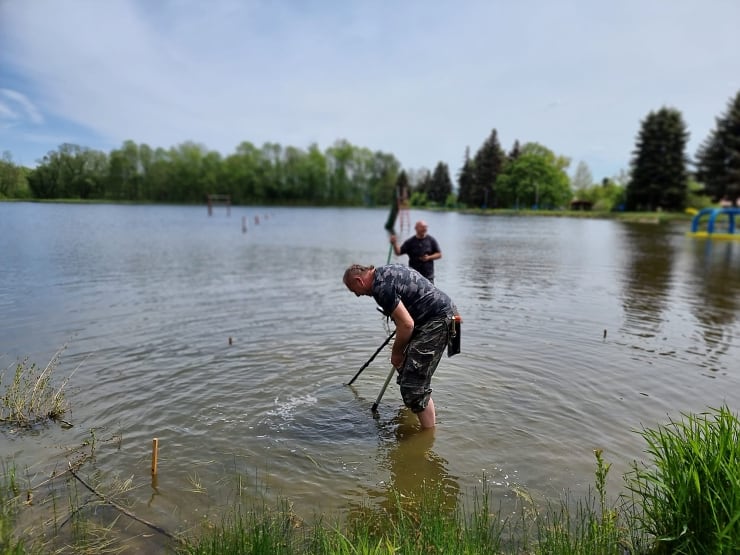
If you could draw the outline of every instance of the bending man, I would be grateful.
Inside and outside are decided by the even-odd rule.
[[[450,332],[457,309],[449,296],[434,286],[431,282],[416,271],[404,265],[394,264],[378,267],[355,264],[345,270],[343,281],[346,287],[357,296],[372,296],[386,315],[392,318],[396,326],[396,333],[392,349],[391,362],[398,372],[397,380],[404,404],[418,416],[422,428],[433,428],[436,423],[435,407],[432,399],[431,379],[449,342]]]

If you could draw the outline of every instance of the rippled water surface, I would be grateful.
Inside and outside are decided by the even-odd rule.
[[[669,226],[580,219],[480,216],[412,211],[411,220],[425,217],[445,256],[437,263],[437,285],[452,296],[464,318],[461,355],[443,359],[432,383],[439,424],[434,434],[419,434],[392,381],[374,419],[370,410],[389,371],[389,350],[384,350],[350,387],[344,385],[380,346],[390,331],[371,298],[356,298],[341,285],[342,270],[352,262],[380,265],[389,259],[384,210],[232,207],[230,216],[217,208],[209,218],[205,207],[0,204],[0,369],[24,357],[43,365],[64,345],[57,378],[72,376],[66,388],[72,429],[42,428],[29,435],[0,431],[0,453],[43,474],[65,459],[65,448],[87,440],[92,428],[100,441],[94,465],[107,475],[131,476],[138,487],[129,494],[133,512],[166,526],[192,521],[233,498],[238,476],[248,477],[242,488],[247,494],[289,496],[298,514],[335,513],[369,499],[385,503],[390,486],[414,492],[424,480],[442,481],[450,495],[465,501],[485,476],[503,501],[520,487],[538,498],[556,499],[565,489],[584,492],[593,480],[593,448],[603,448],[616,490],[632,459],[643,459],[643,440],[634,430],[725,403],[735,412],[740,405],[740,243],[688,239],[688,223]],[[156,436],[161,444],[157,488],[150,483],[151,441]],[[121,442],[101,441],[119,433]]]

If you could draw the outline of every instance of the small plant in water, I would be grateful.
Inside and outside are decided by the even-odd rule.
[[[68,408],[64,395],[63,390],[71,376],[65,379],[59,388],[55,388],[52,383],[52,375],[59,363],[60,350],[43,369],[25,359],[17,363],[12,374],[12,379],[6,382],[5,378],[12,366],[0,373],[0,387],[3,392],[0,401],[0,422],[26,427],[51,419],[56,420],[61,418]]]

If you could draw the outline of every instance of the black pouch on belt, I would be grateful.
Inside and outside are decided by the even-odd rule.
[[[447,356],[450,357],[461,352],[461,319],[456,315],[451,321],[449,325]]]

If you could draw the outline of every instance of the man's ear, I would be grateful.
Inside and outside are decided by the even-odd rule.
[[[355,284],[356,288],[357,286],[362,287],[364,286],[361,275],[356,275],[351,278],[352,282]]]

